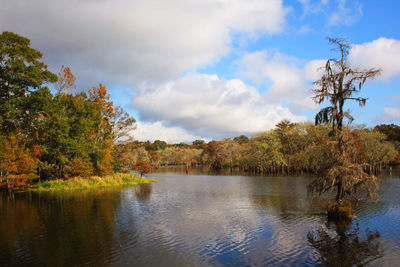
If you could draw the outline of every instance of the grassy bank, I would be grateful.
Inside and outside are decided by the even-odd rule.
[[[59,179],[55,180],[47,181],[39,183],[33,188],[30,190],[39,191],[59,191],[82,190],[92,190],[104,187],[118,186],[127,185],[133,185],[151,183],[157,181],[152,179],[144,179],[140,177],[131,174],[119,173],[115,174],[101,177],[97,176],[85,177],[87,178],[77,177],[66,180]]]

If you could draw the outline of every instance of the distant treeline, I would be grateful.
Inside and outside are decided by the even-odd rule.
[[[239,168],[244,171],[256,173],[276,174],[285,173],[317,173],[321,166],[328,163],[332,148],[331,128],[327,126],[315,126],[310,123],[292,123],[285,120],[276,125],[275,129],[256,135],[250,138],[243,135],[230,139],[226,138],[220,141],[212,141],[207,143],[202,140],[196,140],[190,145],[184,143],[176,144],[168,144],[163,141],[157,140],[152,143],[136,141],[118,145],[119,162],[129,168],[134,168],[138,162],[146,162],[154,168],[171,165],[184,165],[188,168],[197,165],[206,165],[215,170],[219,170],[223,168]],[[393,125],[380,125],[372,129],[361,127],[348,129],[354,141],[354,152],[352,156],[355,162],[363,163],[368,172],[377,173],[383,168],[400,163],[400,126]]]

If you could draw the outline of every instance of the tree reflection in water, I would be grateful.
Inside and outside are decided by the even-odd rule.
[[[150,196],[152,191],[152,184],[150,183],[148,184],[140,184],[135,186],[135,193],[137,198],[141,200],[145,200],[149,199]]]
[[[33,266],[70,266],[85,265],[96,266],[103,265],[106,260],[112,259],[112,255],[116,253],[115,249],[123,241],[115,241],[116,227],[115,216],[119,213],[120,189],[115,190],[57,193],[21,193],[8,196],[0,193],[0,216],[1,220],[0,229],[0,266],[26,265]]]
[[[320,255],[319,261],[328,266],[362,266],[372,262],[377,259],[382,257],[383,253],[379,242],[380,234],[378,231],[372,232],[367,230],[365,235],[362,235],[357,224],[353,225],[351,222],[341,221],[328,221],[326,226],[314,231],[310,231],[307,236],[309,243],[317,250]]]

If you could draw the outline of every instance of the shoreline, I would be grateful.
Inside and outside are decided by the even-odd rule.
[[[84,178],[82,177],[76,177],[65,180],[61,179],[52,180],[43,182],[36,184],[24,191],[48,192],[51,191],[75,191],[94,190],[102,188],[111,187],[133,185],[146,184],[155,182],[158,180],[151,179],[147,179],[127,173],[116,173],[116,174],[99,177],[100,176],[92,176]]]

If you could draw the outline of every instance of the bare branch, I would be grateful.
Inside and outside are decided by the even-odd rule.
[[[349,111],[344,112],[344,106],[347,100],[354,100],[361,106],[365,106],[367,98],[357,97],[356,94],[360,92],[362,87],[368,79],[372,79],[382,72],[378,69],[370,69],[363,71],[356,69],[352,69],[347,61],[347,57],[349,53],[350,46],[347,40],[343,38],[328,38],[329,42],[335,46],[334,50],[340,52],[340,60],[331,59],[327,60],[322,77],[313,83],[316,87],[312,89],[314,102],[320,104],[328,100],[331,105],[322,109],[315,115],[315,124],[331,124],[333,136],[330,149],[332,153],[329,155],[328,163],[321,167],[319,174],[319,178],[315,179],[308,187],[308,191],[312,193],[317,192],[320,194],[337,189],[336,201],[341,201],[345,195],[350,195],[356,192],[360,189],[365,189],[369,197],[375,196],[375,190],[377,187],[377,180],[374,176],[370,175],[365,172],[365,166],[353,162],[352,156],[355,152],[356,143],[351,132],[343,128],[343,120],[346,118],[350,123],[354,120]]]

